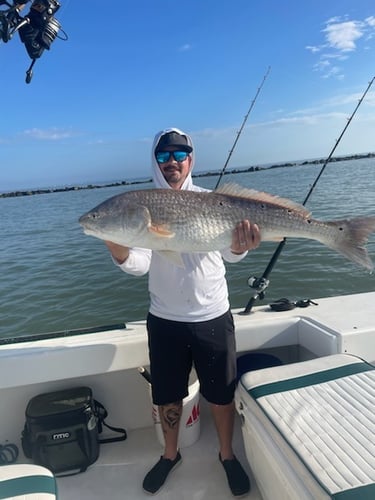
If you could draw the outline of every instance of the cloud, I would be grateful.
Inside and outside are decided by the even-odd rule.
[[[340,80],[344,79],[344,75],[342,72],[340,67],[338,66],[332,66],[328,69],[330,70],[326,72],[321,76],[324,78],[329,78],[335,76],[336,78]]]
[[[314,107],[298,109],[290,112],[288,116],[326,116],[333,113],[329,110],[334,110],[335,113],[344,114],[346,117],[348,112],[352,110],[354,105],[356,105],[364,93],[362,91],[357,93],[353,93],[337,95],[321,101]],[[365,103],[367,107],[371,107],[375,106],[375,91],[371,91],[367,93],[364,103]]]
[[[309,50],[313,53],[321,52],[319,51],[322,49],[318,46],[308,46],[304,47],[308,50]]]
[[[178,48],[178,51],[183,52],[184,52],[188,51],[192,49],[192,45],[187,43],[183,45]]]
[[[364,92],[359,92],[357,93],[345,94],[336,96],[329,99],[324,102],[324,106],[329,107],[337,108],[339,106],[345,106],[350,105],[357,104]],[[375,106],[375,91],[369,91],[366,95],[364,102],[366,103],[366,106]]]
[[[40,140],[53,141],[70,138],[74,136],[72,131],[60,129],[53,127],[54,128],[44,129],[34,128],[25,130],[23,133],[24,136],[34,139]]]
[[[318,45],[307,45],[305,50],[309,50],[312,54],[319,54],[319,60],[313,67],[314,71],[320,72],[323,78],[327,78],[334,77],[340,79],[344,78],[343,68],[332,61],[344,61],[357,49],[362,38],[367,42],[375,36],[375,16],[370,16],[363,20],[350,20],[339,17],[335,17],[328,19],[325,23],[325,27],[321,31],[324,35],[324,42]],[[363,48],[368,51],[368,45]]]
[[[320,124],[329,120],[345,119],[347,114],[338,112],[318,113],[308,113],[308,110],[305,110],[305,114],[301,114],[304,112],[299,112],[301,116],[286,116],[282,118],[270,121],[257,124],[254,128],[266,127],[267,128],[272,127],[276,127],[290,125],[296,125],[301,126],[312,125],[316,126]],[[298,112],[295,113],[297,115]]]
[[[361,38],[364,34],[363,28],[366,23],[355,21],[346,21],[348,22],[328,23],[323,31],[326,35],[326,40],[329,47],[343,52],[356,50],[356,41]]]
[[[351,112],[362,96],[362,92],[337,95],[323,100],[319,102],[313,107],[296,109],[282,115],[282,117],[276,117],[275,119],[251,125],[249,126],[254,129],[261,128],[276,128],[286,126],[298,125],[302,127],[305,126],[315,126],[316,128],[330,121],[335,121],[339,123],[345,124]],[[364,102],[367,108],[371,108],[375,106],[375,91],[371,91],[366,94]],[[370,109],[367,114],[371,117],[375,116]],[[366,115],[363,111],[362,118]]]

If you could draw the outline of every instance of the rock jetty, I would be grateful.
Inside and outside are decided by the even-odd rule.
[[[26,196],[32,195],[74,191],[89,189],[97,189],[107,187],[128,186],[134,184],[143,184],[150,183],[153,179],[141,179],[143,180],[123,181],[99,184],[93,184],[40,189],[26,190],[21,190],[17,191],[0,193],[0,198],[4,198]],[[327,159],[322,158],[320,159],[309,160],[303,161],[282,163],[265,166],[254,166],[230,169],[224,172],[225,175],[231,174],[253,172],[269,169],[276,168],[294,167],[298,166],[323,164]],[[375,152],[363,154],[356,154],[331,158],[329,163],[334,162],[364,159],[375,158]],[[200,177],[217,176],[221,171],[209,171],[207,172],[193,174],[193,177]]]

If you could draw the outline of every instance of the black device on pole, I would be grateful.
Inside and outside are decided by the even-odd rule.
[[[33,0],[28,14],[23,17],[20,14],[21,11],[30,0],[16,0],[12,2],[5,0],[0,0],[0,41],[6,43],[10,41],[15,33],[18,32],[21,40],[25,47],[28,54],[32,61],[26,73],[26,83],[30,83],[33,75],[33,67],[37,59],[41,57],[45,49],[49,50],[53,41],[57,38],[64,40],[68,38],[66,34],[62,29],[60,24],[54,16],[60,7],[60,3],[56,0]],[[58,35],[61,30],[63,36]]]

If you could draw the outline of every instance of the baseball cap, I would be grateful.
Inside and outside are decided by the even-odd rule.
[[[162,151],[165,148],[171,146],[176,147],[183,151],[190,153],[194,150],[189,143],[187,137],[176,132],[172,131],[165,134],[161,137],[154,152]]]

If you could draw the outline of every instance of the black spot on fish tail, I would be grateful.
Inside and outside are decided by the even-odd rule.
[[[337,238],[324,242],[327,246],[335,250],[343,255],[350,260],[364,267],[370,271],[373,271],[374,266],[369,256],[365,246],[371,233],[375,233],[375,217],[357,217],[352,219],[328,222],[328,224],[335,227],[340,233]]]

